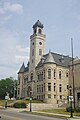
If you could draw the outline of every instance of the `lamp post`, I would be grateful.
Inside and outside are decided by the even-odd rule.
[[[74,61],[73,54],[73,38],[71,38],[71,43],[72,55],[72,77],[73,85],[72,83],[73,87],[73,93],[74,103],[73,101],[74,108],[75,110],[75,87],[74,74],[74,64],[73,59]]]
[[[73,99],[72,92],[72,87],[71,86],[69,87],[70,93],[69,99],[70,103],[70,117],[72,118],[73,117],[72,104]]]
[[[31,105],[32,97],[32,91],[30,91],[30,112],[32,112],[32,103]]]

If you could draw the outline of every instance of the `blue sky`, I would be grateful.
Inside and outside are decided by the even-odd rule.
[[[32,27],[35,22],[39,19],[42,23],[44,26],[44,32],[46,35],[46,54],[49,50],[49,48],[52,52],[61,53],[59,54],[70,55],[71,57],[71,40],[70,42],[71,37],[73,38],[74,46],[74,57],[78,56],[80,58],[80,12],[80,0],[33,0],[0,0],[0,79],[12,76],[12,77],[17,78],[17,73],[19,69],[23,62],[24,61],[26,67],[29,56],[29,38],[32,33]]]

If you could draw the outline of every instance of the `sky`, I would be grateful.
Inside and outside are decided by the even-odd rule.
[[[73,49],[74,57],[78,56],[80,58],[80,12],[80,0],[33,0],[0,0],[0,79],[3,79],[8,77],[12,77],[15,79],[17,79],[17,74],[23,62],[24,62],[25,66],[27,66],[27,63],[29,59],[30,35],[32,35],[33,31],[32,27],[38,19],[39,19],[44,26],[44,34],[46,34],[46,43],[45,47],[46,49],[45,53],[48,53],[49,49],[53,52],[65,55],[67,55],[71,56],[71,38],[73,38]]]

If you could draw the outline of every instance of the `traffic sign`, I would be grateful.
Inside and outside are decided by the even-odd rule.
[[[73,96],[69,96],[69,101],[73,101]]]

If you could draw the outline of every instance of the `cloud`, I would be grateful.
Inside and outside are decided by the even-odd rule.
[[[15,34],[15,32],[7,30],[7,29],[0,28],[0,69],[1,67],[0,72],[0,79],[4,78],[5,76],[5,78],[11,76],[15,78],[17,76],[17,72],[19,68],[23,62],[23,60],[26,65],[29,59],[29,47],[25,47],[27,48],[21,46],[20,44],[19,46],[20,42],[20,40],[18,45],[18,39]]]
[[[16,48],[17,51],[21,52],[25,52],[29,53],[30,49],[29,47],[24,48],[22,47],[20,46],[22,45],[17,45]]]
[[[29,56],[23,56],[17,55],[16,57],[15,55],[16,62],[21,63],[25,62],[29,60]]]
[[[22,45],[17,45],[16,48],[16,56],[15,57],[16,63],[24,63],[22,62],[26,63],[29,59],[29,54],[30,48],[29,47],[25,47],[27,48],[20,46]]]
[[[7,15],[9,16],[5,16],[1,19],[5,20],[8,20],[12,18],[12,15]]]
[[[22,5],[17,3],[13,4],[12,4],[8,2],[4,2],[0,7],[0,14],[4,14],[8,12],[14,12],[12,13],[22,14],[23,12],[23,6]]]

